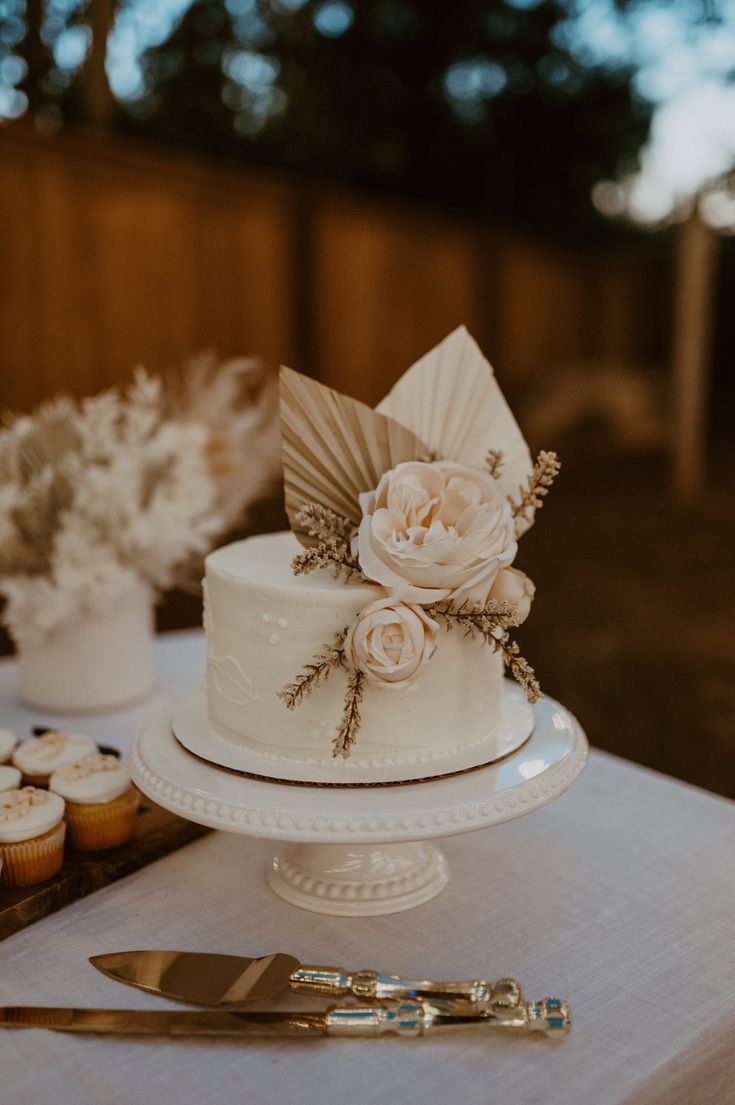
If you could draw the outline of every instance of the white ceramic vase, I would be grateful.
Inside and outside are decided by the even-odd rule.
[[[37,709],[58,713],[84,713],[110,710],[132,704],[142,699],[152,690],[154,684],[153,605],[151,590],[141,583],[127,592],[116,607],[105,614],[72,619],[37,646],[19,648],[20,692],[26,703]]]

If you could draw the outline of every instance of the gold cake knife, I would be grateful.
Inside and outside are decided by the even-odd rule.
[[[383,1004],[333,1006],[322,1012],[281,1012],[165,1011],[74,1008],[16,1007],[0,1008],[0,1028],[40,1028],[68,1032],[141,1036],[187,1037],[198,1036],[242,1038],[282,1037],[303,1038],[342,1037],[375,1037],[390,1033],[405,1037],[420,1037],[438,1031],[472,1028],[514,1035],[540,1032],[551,1037],[562,1037],[571,1027],[570,1011],[565,1002],[553,998],[535,1002],[522,1002],[513,1009],[480,1013],[439,1011],[426,1001],[387,1002]]]
[[[114,980],[179,1001],[231,1010],[256,1000],[273,998],[284,991],[306,992],[337,998],[352,996],[361,1000],[414,999],[459,1003],[470,1012],[478,1013],[497,1008],[513,1008],[521,1002],[523,996],[519,985],[514,979],[450,981],[412,980],[368,970],[350,973],[343,968],[300,964],[295,957],[281,953],[255,958],[221,954],[159,950],[140,950],[119,952],[91,957],[89,962]]]

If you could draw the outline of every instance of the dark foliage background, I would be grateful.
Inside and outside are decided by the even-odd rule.
[[[634,64],[602,65],[583,53],[569,35],[576,7],[570,0],[541,0],[532,4],[508,0],[362,0],[194,0],[164,40],[147,49],[140,60],[144,84],[130,99],[116,100],[105,86],[104,35],[130,4],[124,0],[27,0],[2,0],[6,49],[15,48],[25,58],[26,74],[20,86],[42,126],[54,128],[66,121],[95,122],[140,137],[419,202],[558,237],[624,232],[598,215],[589,197],[595,182],[633,169],[649,130],[653,105],[634,91]],[[91,32],[91,45],[81,65],[60,66],[55,45],[68,28]],[[637,0],[616,0],[622,13]]]

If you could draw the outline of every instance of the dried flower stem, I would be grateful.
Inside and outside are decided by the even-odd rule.
[[[315,655],[310,662],[304,665],[302,671],[293,682],[289,683],[278,693],[278,697],[284,702],[288,709],[292,710],[305,699],[317,687],[327,679],[332,669],[342,665],[344,661],[344,643],[346,635],[346,630],[337,634],[332,644],[323,646],[322,650]]]
[[[508,499],[513,517],[517,520],[517,528],[526,529],[531,520],[529,514],[543,506],[543,500],[557,475],[561,467],[557,454],[553,452],[541,451],[538,455],[536,462],[525,486],[519,488],[519,497],[518,502],[511,497]]]
[[[505,601],[501,602],[491,598],[485,605],[472,604],[468,601],[463,602],[458,608],[446,603],[436,603],[425,608],[430,617],[440,617],[445,619],[448,630],[458,625],[464,628],[466,635],[481,638],[491,643],[488,639],[496,640],[496,634],[518,625],[516,606]]]
[[[333,742],[333,756],[347,758],[354,743],[361,725],[360,705],[363,697],[364,674],[360,669],[352,670],[348,683],[343,712],[339,728]]]
[[[349,546],[355,527],[353,523],[346,517],[321,504],[305,501],[295,515],[295,520],[297,524],[303,527],[310,537],[316,537],[321,541],[328,542],[333,541],[343,545]]]
[[[542,693],[533,668],[519,653],[519,646],[511,639],[508,629],[518,624],[516,607],[506,602],[499,603],[491,599],[485,606],[472,606],[466,603],[456,609],[441,603],[425,608],[430,616],[443,618],[448,631],[456,625],[463,627],[466,635],[480,639],[494,651],[501,653],[506,666],[513,677],[523,687],[529,702],[533,703],[539,699]]]
[[[519,653],[519,647],[517,643],[511,640],[507,632],[498,642],[498,650],[502,653],[505,664],[513,677],[523,688],[529,703],[534,703],[542,697],[541,687],[530,664]]]
[[[501,474],[504,463],[504,453],[500,450],[494,450],[490,449],[486,456],[486,466],[490,475],[497,480]]]
[[[292,560],[291,566],[295,575],[307,574],[319,568],[332,568],[335,578],[339,579],[341,575],[346,574],[346,578],[350,579],[354,574],[361,574],[358,561],[352,555],[347,545],[332,539],[327,541],[322,541],[317,545],[303,551]]]

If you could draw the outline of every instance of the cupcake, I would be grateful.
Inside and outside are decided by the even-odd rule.
[[[69,847],[86,851],[94,851],[114,847],[127,841],[134,833],[140,794],[131,783],[128,769],[113,755],[97,753],[57,769],[48,781],[50,790],[65,800]]]
[[[0,764],[4,764],[9,761],[13,750],[17,743],[17,738],[14,733],[7,729],[0,729]]]
[[[26,787],[0,793],[0,884],[7,887],[19,887],[31,885],[45,880],[55,875],[62,865],[65,830],[64,815],[64,800],[57,795],[34,787]]]
[[[16,747],[13,756],[13,763],[22,773],[25,783],[34,786],[46,786],[52,773],[63,766],[73,763],[98,750],[95,743],[87,736],[55,730],[51,730],[43,735],[21,743]]]
[[[0,765],[0,792],[16,789],[20,787],[21,783],[21,772],[16,768],[9,765]]]

